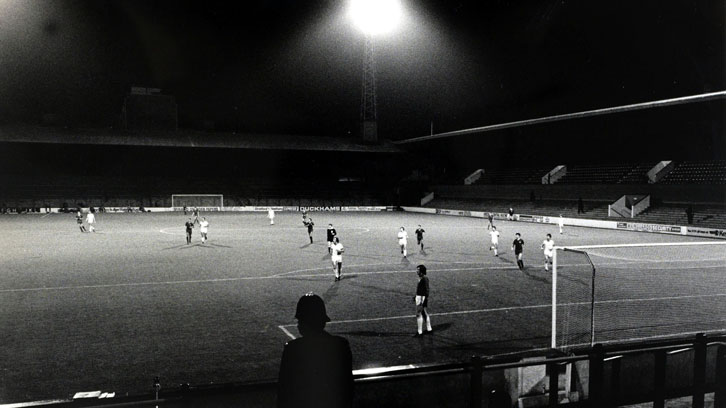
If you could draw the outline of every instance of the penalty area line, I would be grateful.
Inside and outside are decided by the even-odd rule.
[[[297,339],[296,338],[290,331],[285,328],[285,326],[281,325],[277,327],[281,330],[289,337],[293,340]]]
[[[690,295],[643,298],[619,299],[596,301],[595,304],[630,303],[660,301],[667,301],[683,299],[726,297],[726,293]],[[428,313],[432,316],[443,316],[473,314],[483,313],[504,312],[518,310],[552,308],[552,304],[540,304],[538,305],[529,305],[481,309],[477,309],[458,311],[434,313]],[[370,318],[339,320],[335,320],[327,323],[328,325],[335,324],[357,323],[415,318],[415,315],[400,315],[394,316]],[[589,306],[591,302],[575,302],[571,303],[558,303],[557,307],[576,306]],[[294,327],[295,324],[277,326],[281,328],[285,327]]]

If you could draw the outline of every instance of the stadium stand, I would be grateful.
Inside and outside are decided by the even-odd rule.
[[[637,221],[642,222],[668,224],[677,225],[687,225],[686,209],[689,204],[669,204],[666,203],[653,206],[637,216]],[[693,225],[712,228],[726,228],[726,208],[713,205],[690,205],[693,209]]]
[[[363,182],[341,182],[332,178],[300,179],[291,179],[264,182],[264,180],[193,176],[183,177],[144,177],[139,179],[130,177],[68,176],[51,175],[46,177],[32,176],[18,176],[5,181],[0,186],[0,196],[7,207],[35,208],[48,206],[62,208],[64,203],[69,207],[81,206],[108,207],[170,207],[172,194],[188,193],[197,194],[224,194],[226,206],[265,205],[313,205],[317,206],[338,205],[381,205],[380,194]]]
[[[646,173],[654,167],[655,163],[640,163],[634,164],[607,164],[567,165],[567,172],[563,177],[556,181],[556,184],[650,184]],[[665,184],[726,184],[726,160],[699,160],[697,161],[684,161],[676,164],[675,168],[659,182]],[[554,165],[541,167],[504,169],[487,169],[476,184],[493,185],[540,184],[542,176],[552,169]]]
[[[639,164],[634,167],[624,176],[616,183],[623,184],[648,184],[649,180],[647,175],[648,171],[655,165],[652,162],[647,164]]]
[[[726,184],[726,160],[712,160],[710,161],[684,161],[676,164],[675,168],[660,181],[660,183],[669,184],[717,184],[722,185]]]
[[[612,220],[608,215],[608,203],[597,201],[585,201],[585,214],[577,214],[577,201],[557,200],[542,200],[535,202],[511,200],[486,200],[459,198],[437,198],[426,205],[426,207],[458,210],[469,210],[504,213],[511,207],[515,209],[516,213],[547,216],[555,216],[561,214],[565,217]],[[658,204],[635,217],[633,221],[649,223],[676,225],[688,225],[685,209],[689,204]],[[726,208],[713,205],[693,205],[694,217],[692,225],[709,228],[726,228]]]
[[[586,201],[584,202],[586,214],[577,214],[577,201],[559,200],[542,200],[535,202],[520,200],[506,200],[502,199],[494,200],[486,200],[458,198],[436,198],[425,206],[425,207],[460,210],[468,210],[503,213],[506,213],[510,207],[514,209],[517,214],[523,213],[524,214],[552,216],[561,214],[567,217],[578,218],[607,219],[607,202]]]
[[[541,184],[541,178],[554,166],[544,166],[546,167],[528,168],[494,169],[485,169],[484,173],[481,178],[477,181],[477,184],[496,184],[500,185],[507,184]]]
[[[617,183],[624,178],[632,173],[638,166],[629,164],[613,164],[611,165],[568,165],[566,174],[556,182],[559,184],[613,184]]]

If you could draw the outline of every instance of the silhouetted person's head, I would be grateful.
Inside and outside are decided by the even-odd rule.
[[[322,332],[326,324],[330,319],[327,315],[324,302],[321,297],[310,292],[302,296],[298,302],[295,316],[298,320],[298,329],[303,338],[304,336]]]

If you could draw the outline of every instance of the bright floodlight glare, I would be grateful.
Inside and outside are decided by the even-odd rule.
[[[402,8],[399,0],[351,0],[350,9],[350,15],[356,26],[366,34],[371,35],[383,34],[391,31],[398,23],[402,15]]]

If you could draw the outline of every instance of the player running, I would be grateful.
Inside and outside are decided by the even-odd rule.
[[[87,231],[83,223],[83,217],[81,212],[80,209],[77,213],[76,218],[77,223],[81,232],[87,232]]]
[[[337,234],[336,230],[334,229],[332,224],[329,224],[327,230],[327,239],[328,251],[330,255],[332,253],[331,248],[333,244],[333,241]]]
[[[404,227],[402,226],[399,230],[397,237],[398,237],[398,243],[399,245],[404,258],[407,258],[407,242],[408,234]]]
[[[202,241],[202,243],[205,243],[209,237],[207,236],[208,232],[209,222],[207,221],[205,217],[203,217],[201,222],[199,223],[200,225],[200,230]]]
[[[91,232],[95,232],[95,216],[92,210],[92,208],[89,212],[86,217],[86,221],[89,226],[89,231]]]
[[[517,260],[517,264],[520,270],[524,270],[523,255],[523,248],[524,242],[521,237],[520,233],[516,233],[515,238],[512,244],[512,249],[514,252]]]
[[[492,244],[489,249],[490,251],[494,250],[494,255],[498,257],[498,242],[500,234],[497,230],[495,226],[490,227],[492,228],[490,232],[491,240],[491,244]]]
[[[420,246],[422,252],[424,250],[423,235],[426,231],[420,226],[422,225],[418,225],[418,227],[415,231],[415,234],[417,238],[417,245]]]
[[[270,225],[274,225],[275,212],[274,211],[272,208],[269,208],[268,211],[268,217],[270,221]]]
[[[554,247],[555,243],[552,239],[551,234],[547,234],[545,239],[542,244],[540,248],[544,250],[545,262],[544,266],[546,271],[549,271],[548,265],[552,263],[554,251]]]
[[[307,230],[311,245],[313,242],[313,231],[314,223],[312,219],[311,218],[307,218],[303,215],[303,223],[307,228]]]
[[[558,223],[559,229],[559,233],[562,234],[563,234],[564,220],[562,214],[560,214],[559,217]]]
[[[335,282],[336,282],[341,280],[342,264],[342,255],[345,250],[338,237],[337,236],[333,238],[333,243],[330,249],[332,250],[331,255],[331,260],[333,265],[333,269],[335,276]]]
[[[189,218],[187,222],[185,223],[186,235],[186,240],[187,244],[191,244],[192,238],[192,233],[194,225],[192,218]]]
[[[200,223],[199,218],[199,209],[196,207],[194,207],[193,210],[193,221],[195,224],[199,224]]]

